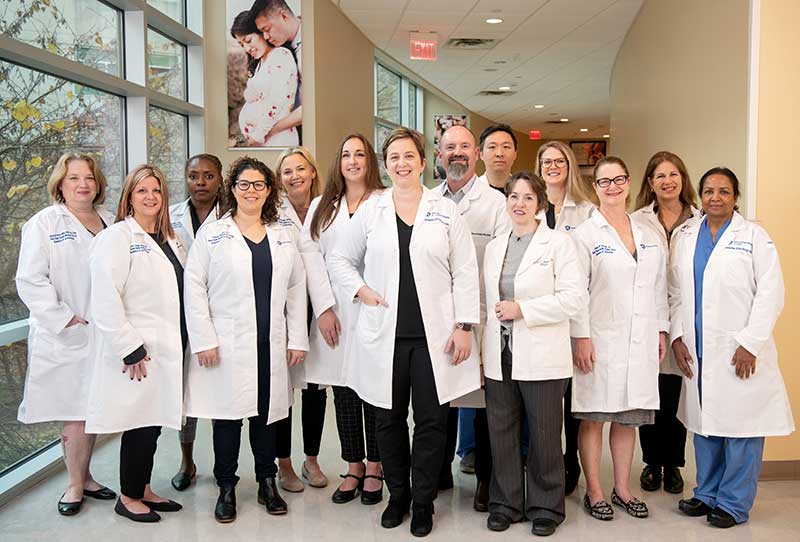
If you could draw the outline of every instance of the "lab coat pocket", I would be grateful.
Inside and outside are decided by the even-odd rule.
[[[531,336],[530,351],[534,368],[551,369],[565,366],[569,368],[571,361],[570,328],[568,320],[554,324],[538,326],[528,329]]]
[[[57,334],[57,340],[53,345],[54,349],[53,354],[58,356],[62,348],[70,350],[74,350],[83,348],[87,346],[89,339],[89,326],[85,324],[79,323],[63,329]]]
[[[358,321],[359,333],[364,340],[371,342],[375,340],[379,337],[387,309],[381,306],[370,306],[361,304]]]

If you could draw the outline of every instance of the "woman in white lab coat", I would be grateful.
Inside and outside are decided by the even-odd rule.
[[[423,138],[419,133],[403,128],[392,131],[383,145],[384,162],[393,184],[391,189],[363,204],[328,259],[331,276],[348,299],[358,300],[360,305],[346,383],[364,400],[377,407],[377,436],[390,501],[381,518],[385,529],[399,526],[413,502],[412,534],[425,537],[432,529],[433,502],[445,449],[449,402],[480,387],[480,377],[472,325],[479,323],[478,272],[472,235],[453,202],[423,187],[419,179],[425,167]],[[413,402],[414,421],[413,452],[408,441],[408,401]]]
[[[287,506],[278,491],[275,478],[276,422],[288,416],[288,366],[301,362],[307,350],[305,275],[293,228],[279,224],[277,183],[273,174],[261,161],[243,156],[232,164],[226,177],[221,219],[201,230],[190,254],[186,270],[187,322],[192,352],[196,357],[188,369],[185,399],[186,415],[213,419],[214,473],[220,491],[215,510],[215,520],[225,523],[236,519],[235,487],[238,481],[237,470],[243,418],[248,418],[250,442],[254,457],[259,500],[270,514],[286,514]]]
[[[106,181],[94,158],[81,154],[66,153],[61,156],[55,165],[48,181],[48,188],[53,204],[34,215],[23,226],[16,280],[17,293],[29,310],[28,362],[23,399],[18,412],[18,419],[24,423],[63,421],[62,440],[63,454],[69,477],[68,486],[57,506],[61,515],[73,515],[79,512],[85,496],[101,499],[114,499],[117,494],[93,480],[89,467],[96,436],[85,432],[86,407],[92,364],[92,350],[94,321],[90,314],[91,289],[88,262],[89,246],[93,237],[111,223],[112,217],[102,209],[106,190]]]
[[[673,237],[670,270],[670,302],[672,350],[685,378],[677,416],[694,435],[697,482],[693,498],[679,501],[679,509],[689,516],[705,516],[712,525],[725,528],[747,521],[755,499],[765,436],[787,435],[794,431],[794,421],[778,362],[773,330],[784,303],[784,285],[777,250],[766,231],[758,224],[745,220],[736,210],[740,182],[730,169],[718,167],[707,171],[700,180],[699,189],[704,217],[681,226]]]
[[[539,147],[534,171],[545,181],[547,188],[548,204],[539,216],[548,227],[570,234],[589,217],[594,208],[586,191],[585,182],[581,175],[580,168],[573,152],[568,145],[560,141],[550,141]],[[565,444],[564,455],[565,477],[565,492],[568,496],[575,491],[581,472],[578,456],[578,433],[581,421],[572,415],[571,408],[572,382],[569,383],[564,398],[564,424]]]
[[[659,490],[663,479],[664,491],[675,494],[682,493],[684,485],[680,470],[685,464],[685,451],[686,429],[677,418],[677,412],[683,378],[668,347],[666,356],[660,367],[659,382],[660,407],[655,416],[655,424],[639,426],[639,438],[645,465],[640,476],[640,486],[647,491]],[[631,216],[632,220],[656,233],[663,250],[669,254],[671,236],[679,227],[699,214],[697,208],[697,196],[686,167],[680,157],[671,152],[661,151],[653,155],[647,164],[635,206],[637,210]]]
[[[513,224],[511,233],[492,240],[487,247],[483,264],[487,303],[487,318],[481,349],[485,379],[487,415],[493,461],[488,526],[490,530],[501,531],[526,517],[532,520],[532,533],[543,536],[551,535],[565,518],[564,465],[561,448],[562,407],[564,394],[573,372],[569,321],[586,302],[586,291],[580,288],[581,281],[574,244],[566,233],[549,229],[536,215],[548,205],[544,180],[534,174],[519,172],[507,182],[507,211]],[[526,416],[530,426],[526,476],[520,459],[520,439],[522,423]],[[527,476],[527,499],[525,490]]]
[[[669,314],[666,295],[666,255],[655,233],[631,220],[626,211],[630,180],[627,168],[621,159],[610,156],[600,160],[594,168],[594,188],[601,206],[573,234],[581,269],[583,285],[589,291],[589,304],[572,322],[574,360],[577,370],[573,379],[572,412],[581,422],[579,433],[579,449],[587,487],[583,507],[595,518],[605,520],[613,519],[613,508],[604,500],[600,477],[603,424],[610,421],[610,442],[614,468],[614,487],[611,494],[611,501],[634,517],[643,518],[649,514],[646,505],[632,494],[628,485],[635,442],[635,427],[652,423],[659,405],[658,388],[659,363],[665,353]]]
[[[186,200],[172,205],[169,210],[171,224],[176,234],[182,241],[185,248],[188,253],[201,226],[214,222],[219,218],[219,194],[222,183],[222,164],[216,155],[202,153],[191,157],[186,161],[184,171],[186,186],[189,196]],[[178,436],[181,449],[181,464],[178,471],[172,479],[171,484],[178,492],[187,489],[196,475],[196,466],[193,459],[193,448],[196,434],[197,418],[186,417]]]
[[[312,324],[309,335],[310,349],[305,365],[306,378],[312,382],[333,386],[337,426],[341,447],[341,457],[349,466],[342,483],[332,495],[332,502],[339,504],[350,502],[361,492],[361,504],[376,504],[382,500],[382,474],[376,436],[374,406],[362,401],[354,390],[346,385],[347,367],[353,361],[349,343],[354,334],[358,308],[342,289],[333,289],[336,300],[336,311],[342,330],[335,343]],[[344,138],[332,166],[323,194],[312,201],[303,231],[318,244],[323,255],[329,257],[338,238],[342,236],[362,203],[379,196],[384,187],[380,179],[378,162],[373,147],[362,134],[351,134]]]
[[[181,426],[183,386],[182,377],[187,338],[183,308],[183,266],[186,254],[169,221],[167,181],[158,167],[145,164],[136,167],[127,176],[123,185],[115,223],[96,237],[90,251],[92,294],[91,308],[97,330],[97,338],[86,425],[87,433],[122,433],[120,451],[120,472],[121,494],[114,511],[136,522],[155,522],[160,520],[159,511],[170,512],[180,510],[180,504],[156,495],[150,486],[157,441],[163,425],[178,430]]]
[[[324,259],[319,247],[302,230],[309,216],[310,203],[319,193],[319,179],[317,165],[310,151],[304,147],[291,147],[280,153],[275,172],[280,182],[281,192],[279,214],[281,223],[292,228],[297,232],[307,277],[309,304],[309,328],[313,326],[311,318],[317,316],[317,325],[326,341],[332,345],[339,341],[340,324],[333,308],[335,301],[328,277]],[[302,429],[305,459],[301,468],[301,475],[313,488],[324,488],[329,483],[317,460],[321,443],[327,400],[327,390],[321,383],[307,378],[304,364],[292,368],[291,377],[294,387],[301,388],[302,414]],[[279,481],[282,488],[291,492],[300,492],[304,490],[304,484],[297,476],[291,461],[291,448],[292,408],[288,417],[277,425],[277,453],[279,469]]]

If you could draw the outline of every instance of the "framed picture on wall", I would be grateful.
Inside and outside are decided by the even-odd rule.
[[[601,159],[606,156],[606,141],[601,140],[597,141],[572,141],[568,144],[575,155],[579,166],[593,166]]]
[[[300,0],[287,0],[286,6],[271,11],[267,9],[260,13],[253,13],[254,0],[226,0],[226,35],[228,118],[228,147],[255,149],[284,148],[302,144],[302,112],[301,85],[302,73]],[[269,41],[259,28],[272,28]]]
[[[438,156],[439,152],[439,144],[442,136],[445,131],[453,126],[459,125],[462,126],[467,126],[467,114],[434,114],[434,152],[435,160],[433,170],[434,180],[440,180],[444,178],[443,172],[443,166],[440,162]]]

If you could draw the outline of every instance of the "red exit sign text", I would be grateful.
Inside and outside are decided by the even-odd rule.
[[[436,33],[428,33],[424,34],[416,33],[411,33],[410,40],[410,48],[409,52],[411,60],[419,60],[436,61],[438,57],[438,38]]]

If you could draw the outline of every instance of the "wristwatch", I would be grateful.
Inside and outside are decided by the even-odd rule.
[[[459,329],[461,329],[468,332],[472,331],[473,325],[469,323],[457,323],[456,326]]]

